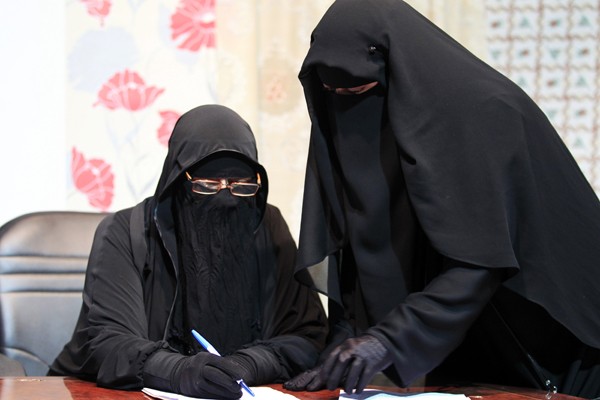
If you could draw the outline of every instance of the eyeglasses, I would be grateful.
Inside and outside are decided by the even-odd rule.
[[[217,180],[209,179],[195,179],[186,171],[185,173],[187,178],[191,183],[193,192],[204,195],[215,195],[223,189],[228,188],[233,196],[248,197],[256,195],[261,186],[260,176],[257,172],[257,183],[238,181],[229,181],[228,179],[222,178]]]

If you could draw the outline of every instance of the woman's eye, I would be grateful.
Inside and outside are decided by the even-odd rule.
[[[337,89],[333,88],[330,86],[326,84],[324,84],[322,85],[325,90],[331,92],[335,92],[336,90]]]
[[[216,183],[202,182],[201,185],[207,188],[214,189],[218,188],[220,187],[220,183]]]
[[[323,84],[324,89],[328,91],[333,92],[336,94],[345,95],[356,95],[364,93],[376,86],[379,82],[375,81],[367,84],[349,88],[334,88],[326,84]]]

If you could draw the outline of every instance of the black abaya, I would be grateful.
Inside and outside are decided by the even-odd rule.
[[[192,109],[178,120],[169,143],[169,149],[155,195],[132,208],[119,211],[105,219],[98,227],[89,259],[80,316],[72,338],[53,363],[50,374],[70,375],[97,382],[99,386],[121,389],[138,389],[149,384],[159,388],[176,388],[179,382],[171,382],[174,366],[181,357],[193,354],[201,349],[186,344],[193,343],[189,338],[182,340],[181,335],[191,336],[190,327],[207,332],[225,355],[238,351],[253,359],[256,369],[253,384],[262,384],[285,380],[315,364],[326,335],[325,315],[318,295],[294,280],[293,273],[296,248],[286,223],[277,208],[267,203],[268,181],[263,167],[258,163],[254,137],[248,125],[234,112],[224,107],[209,105]],[[192,307],[194,302],[207,300],[205,296],[182,295],[182,273],[186,274],[188,292],[203,287],[201,282],[189,282],[195,278],[192,266],[179,267],[199,255],[206,255],[209,250],[197,247],[202,243],[196,236],[182,237],[192,228],[205,231],[216,230],[217,226],[206,226],[201,218],[192,220],[191,213],[183,212],[175,217],[173,210],[187,203],[177,204],[175,193],[190,189],[184,173],[209,157],[223,154],[240,158],[261,176],[262,188],[249,202],[253,212],[242,217],[252,225],[247,245],[237,247],[243,260],[235,265],[249,269],[252,278],[235,284],[246,284],[253,292],[245,292],[231,301],[235,309],[202,304],[193,312],[183,306]],[[217,338],[219,330],[229,329],[247,323],[239,332],[225,332]],[[233,279],[233,274],[218,270],[219,279]],[[248,301],[243,310],[236,307],[235,301]],[[204,313],[197,321],[181,321],[185,318],[197,318],[197,311]],[[225,241],[232,238],[224,237],[222,244],[227,251],[231,249]],[[215,265],[199,265],[203,272]],[[214,325],[200,328],[199,323]]]
[[[312,127],[306,178],[297,270],[300,277],[308,271],[315,287],[347,310],[352,304],[347,300],[353,296],[363,310],[365,331],[381,340],[393,354],[397,380],[406,385],[443,363],[446,356],[477,334],[494,336],[499,330],[479,330],[493,303],[506,320],[517,312],[536,320],[541,311],[573,336],[571,353],[587,348],[597,366],[600,338],[600,290],[596,284],[600,254],[600,202],[546,116],[521,89],[473,55],[401,0],[336,0],[313,31],[311,45],[299,75],[303,85]],[[377,81],[377,87],[348,99],[332,100],[331,88],[349,88]],[[561,372],[551,371],[545,376],[572,394],[586,393],[584,388],[571,388],[562,374],[578,357],[560,363]],[[340,284],[340,279],[353,263],[357,285]],[[525,344],[535,334],[535,327],[528,323],[524,330],[514,331]],[[509,303],[504,293],[510,293],[532,307],[501,307]],[[562,334],[549,334],[546,346],[555,346]],[[544,378],[527,384],[543,388]],[[516,362],[508,368],[520,369]],[[330,263],[319,263],[328,256]]]

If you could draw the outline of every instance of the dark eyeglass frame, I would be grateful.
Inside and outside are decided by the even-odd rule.
[[[186,171],[185,173],[187,180],[191,182],[192,186],[192,192],[203,195],[215,195],[224,189],[228,189],[232,195],[240,197],[250,197],[255,196],[262,186],[261,183],[260,174],[257,172],[257,183],[238,181],[230,181],[225,178],[214,179],[194,178]],[[253,189],[255,190],[251,193],[241,193],[236,191],[236,188]],[[214,190],[206,185],[207,184],[216,186]]]

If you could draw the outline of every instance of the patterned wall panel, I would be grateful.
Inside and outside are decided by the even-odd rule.
[[[595,0],[486,0],[488,55],[490,64],[513,80],[525,90],[545,112],[569,148],[596,192],[600,194],[600,141],[598,129],[600,122],[600,57],[600,2]]]

